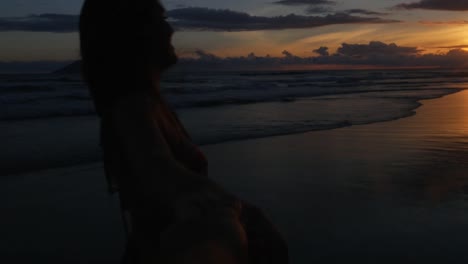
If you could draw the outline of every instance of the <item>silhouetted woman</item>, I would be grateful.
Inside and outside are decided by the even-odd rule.
[[[163,72],[178,60],[171,44],[172,29],[165,19],[163,6],[157,0],[85,0],[80,19],[80,38],[83,76],[88,85],[101,121],[101,139],[106,174],[113,191],[118,191],[122,205],[129,238],[123,263],[287,263],[287,248],[281,237],[258,209],[241,201],[207,177],[207,162],[204,156],[193,143],[177,117],[160,94],[160,79]]]

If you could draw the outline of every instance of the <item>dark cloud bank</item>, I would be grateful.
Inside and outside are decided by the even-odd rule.
[[[274,17],[254,16],[244,12],[195,7],[178,8],[167,12],[172,24],[179,30],[237,31],[260,30],[272,30],[319,27],[328,25],[345,24],[376,23],[392,23],[400,21],[381,18],[389,14],[362,9],[352,9],[334,12],[331,7],[335,5],[336,1],[320,0],[282,0],[271,3],[291,6],[300,5],[305,6],[305,11],[310,14],[326,14],[321,16],[292,14]],[[53,14],[40,14],[21,17],[0,18],[0,31],[16,31],[49,32],[60,33],[77,32],[79,15]],[[405,3],[397,5],[396,9],[428,9],[439,10],[468,11],[468,1],[456,0],[420,0],[419,2]]]
[[[342,11],[334,11],[332,7],[333,7],[338,3],[334,1],[322,0],[283,0],[281,1],[273,2],[273,4],[278,4],[288,6],[306,6],[305,12],[309,14],[318,14],[333,13],[354,14],[364,15],[381,16],[388,15],[388,13],[377,12],[369,10],[363,9],[350,9]]]
[[[379,12],[363,9],[350,9],[343,11],[344,13],[353,14],[370,15],[385,16],[389,14],[387,13]]]
[[[468,24],[468,21],[466,20],[454,20],[452,21],[419,21],[420,24],[432,26],[437,25],[464,25]]]
[[[225,68],[242,69],[242,67],[262,69],[263,68],[271,68],[292,65],[314,66],[327,65],[358,66],[401,67],[440,67],[445,68],[468,67],[468,52],[458,47],[456,47],[443,54],[422,54],[423,50],[421,50],[416,47],[407,47],[399,46],[393,43],[389,44],[377,41],[373,41],[367,44],[352,44],[344,43],[339,47],[335,53],[330,53],[328,47],[320,47],[311,51],[311,57],[299,57],[286,50],[282,52],[283,57],[261,56],[257,56],[253,53],[243,56],[222,58],[210,53],[199,50],[196,54],[198,58],[181,58],[181,64],[198,68],[214,68],[221,69]]]
[[[410,3],[405,3],[397,5],[396,8],[405,9],[424,9],[437,10],[460,11],[468,11],[468,1],[464,0],[422,0]]]
[[[330,14],[323,16],[307,16],[291,14],[283,16],[269,17],[253,16],[246,13],[227,10],[219,10],[215,9],[191,7],[192,8],[184,8],[173,10],[167,12],[172,21],[172,23],[176,28],[184,30],[203,30],[226,31],[275,30],[301,28],[311,28],[329,25],[342,24],[379,23],[391,23],[400,22],[396,20],[384,19],[378,17],[366,17],[356,16],[345,12]]]
[[[274,4],[289,5],[335,5],[336,3],[335,1],[321,0],[283,0],[279,1],[273,2]]]
[[[0,31],[20,31],[41,32],[45,32],[64,33],[73,32],[77,31],[78,27],[79,16],[75,15],[53,14],[42,14],[38,15],[30,15],[25,17],[5,18],[0,18]]]
[[[74,61],[49,61],[17,62],[8,62],[0,61],[0,74],[19,73],[49,73],[57,70],[66,66]]]
[[[395,20],[385,19],[378,17],[364,17],[353,15],[355,13],[363,13],[361,12],[345,12],[330,14],[323,16],[307,16],[291,14],[282,16],[271,17],[257,16],[253,16],[243,12],[205,8],[192,7],[171,10],[167,12],[171,22],[177,30],[231,31],[275,30],[301,28],[309,28],[339,24],[382,23],[389,23],[400,22]],[[76,15],[52,14],[42,14],[38,15],[31,15],[23,17],[5,18],[0,18],[0,31],[23,31],[64,33],[77,31],[79,17]]]

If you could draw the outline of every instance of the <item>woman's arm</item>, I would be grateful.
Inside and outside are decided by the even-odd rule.
[[[136,93],[116,100],[111,112],[113,127],[125,151],[132,174],[128,177],[133,177],[142,195],[155,202],[163,203],[175,208],[178,213],[188,215],[204,209],[211,211],[218,206],[235,206],[237,200],[213,181],[205,176],[187,169],[175,159],[158,123],[155,109],[155,105],[145,93]]]

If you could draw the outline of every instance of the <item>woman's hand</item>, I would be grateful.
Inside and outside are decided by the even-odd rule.
[[[242,205],[241,219],[247,236],[249,257],[249,263],[254,264],[285,264],[289,262],[288,253],[288,248],[286,242],[270,220],[265,215],[260,209],[255,206],[244,202]]]

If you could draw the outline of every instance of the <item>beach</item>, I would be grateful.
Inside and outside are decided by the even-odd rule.
[[[468,127],[466,123],[468,92],[464,91],[438,99],[422,101],[423,105],[414,116],[394,121],[281,137],[240,142],[205,148],[212,164],[216,164],[211,171],[212,175],[223,175],[220,179],[250,200],[254,200],[268,210],[285,234],[291,246],[292,263],[343,263],[460,263],[468,259],[465,248],[468,229],[467,176]],[[219,155],[223,150],[229,155]]]
[[[392,121],[297,134],[229,142],[201,147],[209,161],[209,174],[237,195],[258,205],[268,213],[286,238],[290,247],[291,263],[462,263],[467,260],[466,245],[468,233],[468,123],[465,119],[468,114],[468,90],[440,98],[420,101],[423,105],[416,110],[416,115]],[[70,166],[64,161],[62,168],[50,169],[40,166],[40,159],[35,159],[37,171],[22,173],[21,161],[30,147],[25,138],[17,138],[18,142],[24,142],[25,147],[14,151],[16,157],[8,156],[15,163],[1,179],[0,191],[2,216],[0,226],[1,239],[0,263],[116,263],[121,255],[125,239],[116,198],[108,195],[101,164],[87,161],[87,155],[76,154],[81,164]],[[62,131],[57,120],[55,129],[50,129],[50,123],[45,125],[43,142],[35,156],[41,157],[40,148],[49,148],[56,144],[73,143],[79,150],[79,135],[59,139]],[[67,123],[63,130],[79,132],[74,127],[84,128],[77,118]],[[97,129],[96,120],[86,120],[88,130]],[[98,142],[95,137],[81,139],[85,142]],[[17,122],[7,128],[21,125]]]

